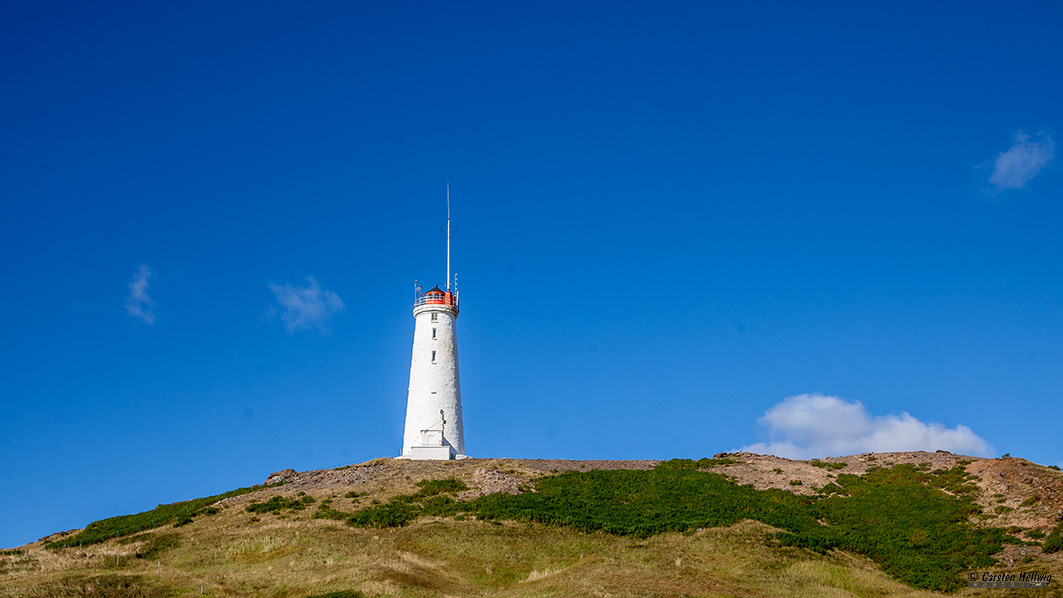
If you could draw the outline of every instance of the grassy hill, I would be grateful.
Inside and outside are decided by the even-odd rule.
[[[1019,459],[984,460],[941,453],[898,453],[803,461],[740,453],[699,460],[600,462],[472,459],[455,462],[415,462],[384,459],[345,468],[300,473],[289,470],[271,475],[265,485],[159,507],[151,511],[108,519],[0,555],[0,597],[205,595],[291,597],[332,596],[861,596],[976,595],[1063,595],[1063,473]],[[965,578],[970,571],[1049,573],[1054,579],[1048,590],[969,590]]]

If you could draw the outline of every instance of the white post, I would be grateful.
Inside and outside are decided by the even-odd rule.
[[[450,241],[451,235],[450,212],[449,189],[449,179],[447,182],[447,268],[446,289],[449,293],[450,289]]]

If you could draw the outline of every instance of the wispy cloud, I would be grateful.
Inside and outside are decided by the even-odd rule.
[[[1015,133],[1015,139],[1013,145],[1007,150],[998,155],[994,162],[993,171],[989,178],[989,182],[996,190],[1019,189],[1023,187],[1043,169],[1054,158],[1054,141],[1048,133],[1043,131],[1037,134],[1035,140],[1020,130]]]
[[[819,394],[804,394],[790,397],[770,408],[757,423],[767,427],[770,441],[746,446],[741,450],[797,459],[846,455],[867,452],[924,451],[945,450],[957,453],[979,456],[992,456],[994,448],[963,424],[950,429],[939,423],[924,423],[904,411],[899,415],[872,416],[860,402]]]
[[[344,305],[337,294],[321,287],[314,277],[306,277],[307,284],[303,286],[268,284],[269,288],[275,295],[281,309],[274,307],[270,309],[270,315],[278,315],[289,333],[313,327],[323,331],[327,330],[326,324],[333,315],[343,309]]]
[[[152,270],[146,265],[142,264],[134,275],[132,280],[129,284],[130,293],[126,299],[125,306],[127,313],[131,316],[142,321],[147,324],[153,324],[155,320],[155,315],[154,311],[155,303],[148,294],[149,279],[153,276]]]

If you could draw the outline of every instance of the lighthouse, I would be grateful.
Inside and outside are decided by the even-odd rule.
[[[447,276],[445,290],[436,286],[424,293],[415,281],[413,314],[415,325],[402,453],[399,458],[448,460],[465,458],[456,329],[455,323],[459,312],[459,300],[455,276],[450,275],[450,217],[448,184],[447,251]]]

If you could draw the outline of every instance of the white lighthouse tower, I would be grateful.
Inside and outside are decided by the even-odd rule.
[[[449,460],[465,458],[459,373],[455,322],[459,312],[459,303],[455,276],[452,282],[450,271],[450,237],[449,188],[448,184],[447,253],[447,280],[445,290],[436,286],[425,293],[415,284],[415,297],[413,313],[415,326],[402,454],[400,458]]]

